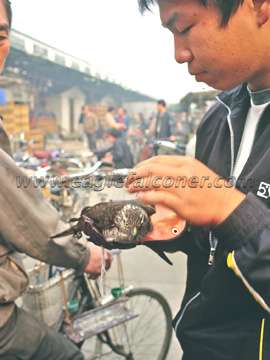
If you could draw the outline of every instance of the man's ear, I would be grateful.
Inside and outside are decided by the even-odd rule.
[[[265,23],[269,21],[270,17],[270,0],[252,0],[253,2],[254,8],[256,12],[257,16],[257,25],[260,27],[264,25]]]

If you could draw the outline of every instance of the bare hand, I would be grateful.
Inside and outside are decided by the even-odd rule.
[[[101,275],[102,263],[102,249],[99,247],[93,244],[88,244],[88,246],[90,250],[90,257],[89,262],[86,267],[84,271],[89,274],[90,274],[91,279],[95,279],[99,277]],[[110,267],[112,262],[112,256],[108,250],[104,250],[105,264],[105,268],[107,271]]]
[[[112,163],[113,162],[113,158],[111,153],[108,153],[104,156],[103,161],[107,162],[111,162]]]
[[[126,128],[125,124],[119,123],[118,124],[118,130],[122,131],[125,130],[126,130]]]
[[[217,225],[224,221],[243,200],[246,196],[237,190],[228,182],[219,176],[198,160],[189,157],[179,156],[156,156],[137,165],[128,178],[126,184],[130,192],[138,192],[138,198],[144,202],[153,205],[158,204],[166,206],[175,211],[178,216],[196,225]]]

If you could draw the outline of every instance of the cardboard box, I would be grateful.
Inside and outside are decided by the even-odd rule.
[[[8,129],[8,132],[14,134],[26,131],[30,130],[29,129],[29,106],[26,104],[22,104],[8,103],[8,104],[1,106],[0,107],[0,114],[2,115],[5,128]]]

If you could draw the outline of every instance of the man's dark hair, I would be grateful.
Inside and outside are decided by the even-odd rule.
[[[162,105],[164,107],[168,106],[167,105],[165,101],[166,100],[161,99],[163,100],[158,100],[157,103],[158,105]]]
[[[10,0],[3,0],[3,4],[5,8],[6,12],[9,25],[10,29],[11,28],[12,20],[12,13],[11,4]]]
[[[108,108],[108,112],[110,113],[114,111],[115,109],[115,108],[111,106],[109,107]]]
[[[207,6],[210,1],[213,1],[216,5],[221,13],[222,19],[221,26],[226,26],[229,21],[231,17],[237,10],[244,1],[245,0],[198,0],[202,5]],[[152,5],[158,1],[156,0],[138,0],[139,2],[139,6],[142,13],[146,10],[150,10],[151,5]]]

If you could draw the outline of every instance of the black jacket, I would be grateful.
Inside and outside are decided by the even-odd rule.
[[[123,168],[129,169],[133,167],[134,165],[133,156],[129,147],[125,139],[121,137],[117,139],[112,148],[112,154],[114,165],[116,169],[125,169]]]
[[[182,236],[175,241],[162,245],[164,250],[171,251],[181,250],[188,255],[187,268],[188,268],[186,290],[180,311],[173,322],[176,333],[184,352],[183,360],[245,360],[270,359],[270,214],[269,210],[270,204],[270,106],[268,106],[260,120],[251,154],[236,185],[237,188],[248,195],[241,205],[220,225],[213,229],[202,227],[189,227]],[[197,133],[196,157],[219,175],[228,179],[232,172],[250,103],[250,99],[245,85],[228,92],[220,94],[218,102],[204,117]],[[209,267],[208,262],[210,249],[209,238],[209,231],[218,241],[214,264]]]
[[[175,125],[174,121],[172,117],[168,112],[163,112],[165,113],[159,113],[157,116],[156,122],[155,137],[156,139],[163,140],[169,139],[173,134],[174,136],[176,132]]]

